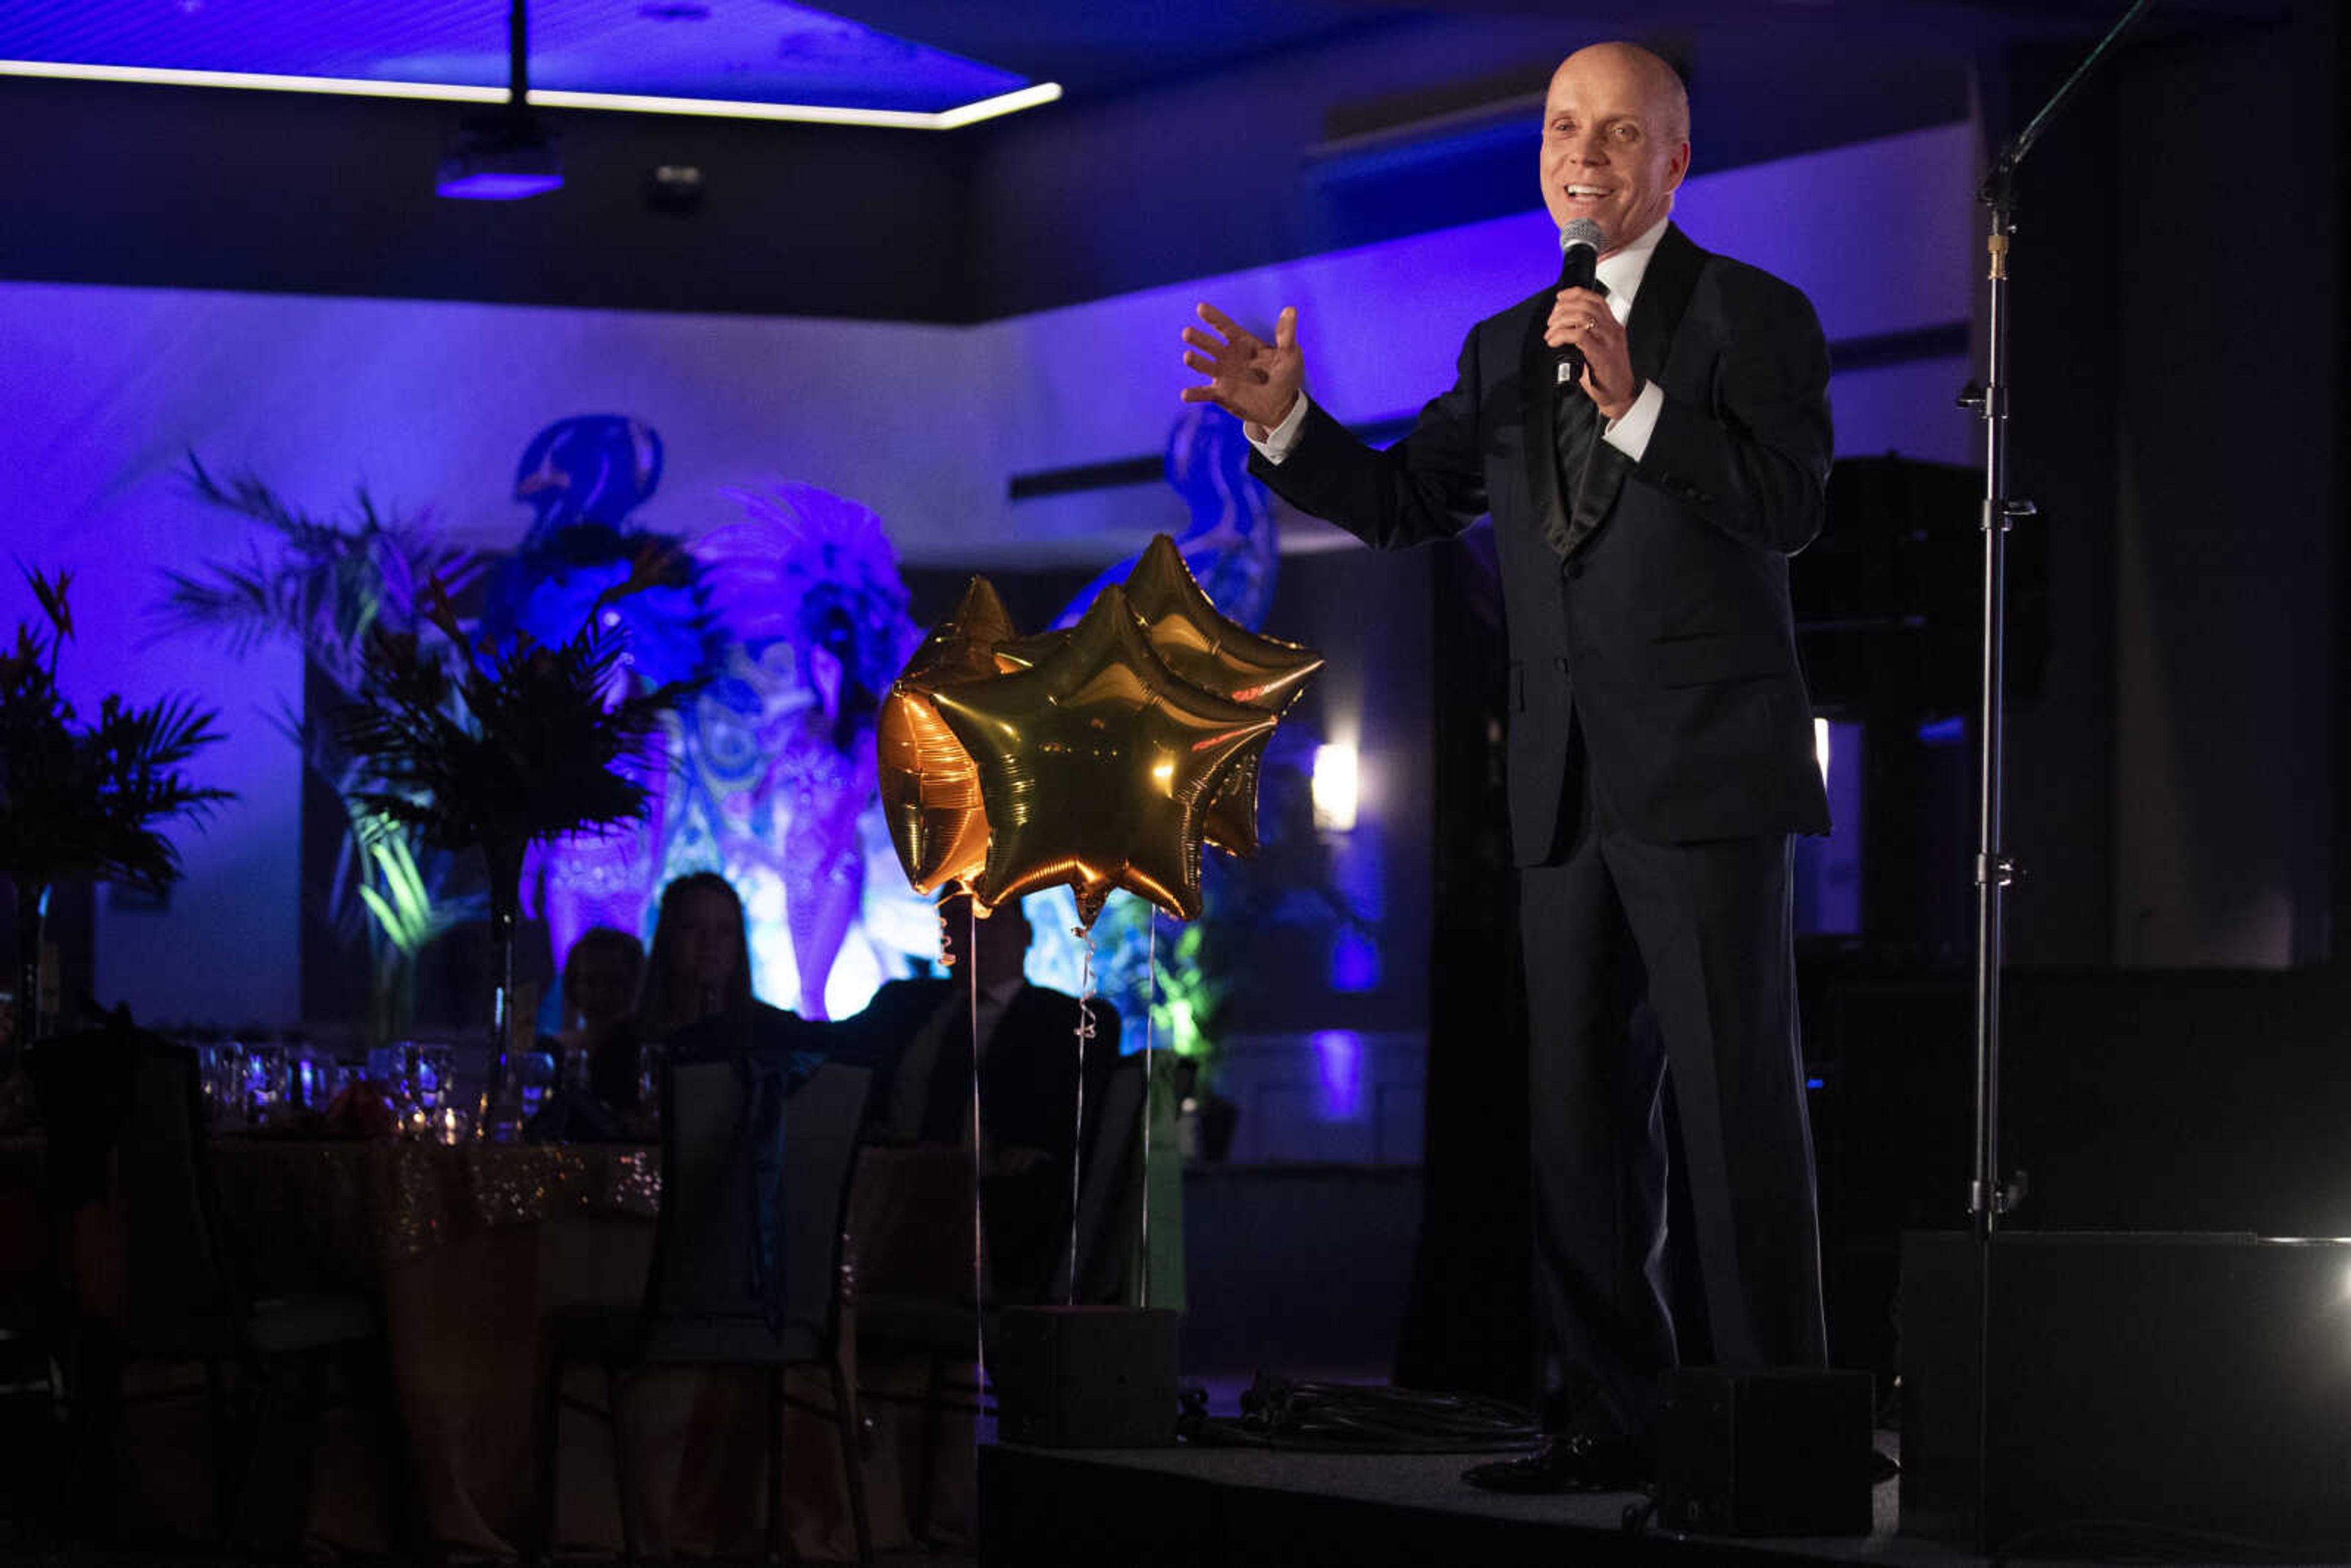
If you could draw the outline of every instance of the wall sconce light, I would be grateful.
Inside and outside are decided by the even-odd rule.
[[[1355,747],[1348,744],[1322,744],[1314,748],[1311,778],[1311,796],[1315,825],[1318,830],[1343,832],[1352,831],[1356,824],[1358,800],[1358,759]]]
[[[1824,785],[1829,778],[1832,758],[1831,723],[1827,718],[1816,716],[1813,721],[1813,734],[1816,762]]]

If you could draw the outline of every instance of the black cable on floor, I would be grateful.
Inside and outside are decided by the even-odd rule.
[[[1293,1381],[1261,1373],[1242,1396],[1239,1419],[1209,1417],[1196,1391],[1186,1397],[1183,1426],[1187,1440],[1211,1445],[1391,1453],[1482,1453],[1529,1448],[1540,1442],[1541,1432],[1524,1409],[1495,1399],[1380,1385]]]

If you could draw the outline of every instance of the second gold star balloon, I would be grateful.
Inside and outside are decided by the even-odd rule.
[[[1186,920],[1198,915],[1201,835],[1210,796],[1235,753],[1274,728],[1275,715],[1229,700],[1178,676],[1154,650],[1121,587],[1106,587],[1063,643],[1016,673],[938,688],[933,698],[939,716],[974,761],[990,833],[984,862],[972,884],[978,898],[992,905],[1064,881],[1075,887],[1081,918],[1090,925],[1112,890],[1124,887]]]
[[[1223,615],[1198,583],[1171,538],[1156,535],[1125,580],[1128,600],[1154,650],[1177,676],[1227,699],[1276,716],[1285,713],[1325,661],[1301,645],[1260,635]],[[1203,827],[1207,840],[1246,858],[1258,853],[1257,807],[1259,766],[1272,727],[1239,751],[1215,791]]]
[[[1261,635],[1223,615],[1198,583],[1168,535],[1156,535],[1122,586],[1153,650],[1177,677],[1221,697],[1278,716],[1286,712],[1324,662],[1321,655],[1299,644]],[[1257,809],[1259,770],[1270,731],[1238,750],[1212,794],[1202,825],[1205,841],[1247,859],[1258,853]],[[994,651],[998,667],[1008,672],[1032,667],[1062,645],[1070,632],[1050,632],[1000,643]]]

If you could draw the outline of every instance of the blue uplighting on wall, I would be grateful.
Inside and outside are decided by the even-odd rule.
[[[1933,746],[1957,745],[1964,741],[1966,735],[1966,723],[1962,716],[1954,716],[1921,726],[1917,732],[1918,740],[1923,744]]]
[[[1364,1040],[1358,1033],[1349,1030],[1322,1030],[1311,1035],[1311,1045],[1317,1061],[1318,1088],[1316,1105],[1318,1119],[1328,1122],[1355,1120],[1363,1113],[1364,1100],[1363,1080]]]
[[[1378,989],[1383,971],[1378,949],[1366,933],[1356,927],[1343,927],[1333,936],[1328,976],[1331,989],[1341,994],[1360,994]]]

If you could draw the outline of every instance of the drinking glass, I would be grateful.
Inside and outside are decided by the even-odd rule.
[[[208,1124],[220,1130],[237,1130],[246,1125],[247,1107],[243,1046],[235,1040],[214,1037],[203,1040],[198,1048],[201,1078]]]
[[[651,1114],[658,1109],[661,1082],[662,1063],[665,1055],[665,1045],[657,1040],[642,1042],[639,1047],[637,1083],[639,1111]]]
[[[457,1098],[455,1082],[455,1048],[447,1044],[424,1044],[417,1047],[414,1053],[415,1079],[414,1097],[418,1106],[437,1119],[439,1113],[454,1104]]]
[[[520,1053],[516,1060],[516,1072],[519,1086],[522,1113],[526,1123],[537,1113],[558,1083],[556,1057],[549,1051],[535,1050]]]
[[[247,1120],[252,1124],[264,1125],[282,1118],[288,1093],[288,1063],[286,1050],[275,1044],[254,1044],[246,1046],[244,1052]]]

